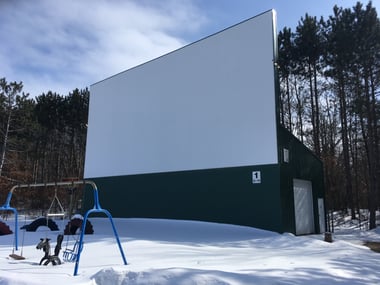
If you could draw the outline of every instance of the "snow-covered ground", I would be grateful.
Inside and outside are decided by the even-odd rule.
[[[0,285],[17,284],[59,285],[78,284],[127,285],[142,284],[146,285],[159,284],[189,285],[196,284],[212,285],[233,284],[305,284],[309,285],[322,284],[348,284],[352,285],[373,284],[380,284],[380,254],[372,251],[361,244],[364,240],[380,241],[380,230],[369,231],[347,230],[335,233],[333,243],[323,242],[323,235],[301,236],[297,237],[291,234],[280,234],[246,227],[200,222],[145,219],[114,219],[128,264],[124,265],[108,218],[90,218],[95,233],[84,237],[84,247],[81,257],[77,276],[73,276],[74,264],[66,262],[57,266],[42,266],[38,264],[44,253],[35,247],[41,238],[48,237],[52,239],[52,249],[58,232],[47,231],[48,227],[41,227],[35,232],[26,232],[22,247],[22,231],[20,231],[20,245],[18,254],[23,253],[25,260],[14,260],[9,257],[13,246],[13,235],[0,236]],[[69,237],[69,248],[76,239]],[[65,236],[62,252],[66,248],[67,236]],[[56,222],[62,230],[65,224],[61,222]],[[5,222],[13,228],[12,219]]]

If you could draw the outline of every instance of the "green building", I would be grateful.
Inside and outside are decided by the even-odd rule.
[[[91,90],[85,168],[85,178],[93,181],[99,186],[102,206],[110,210],[115,217],[135,217],[196,220],[245,225],[280,232],[289,232],[300,234],[323,232],[325,228],[323,170],[321,162],[299,141],[279,124],[278,102],[279,98],[276,64],[277,51],[276,16],[275,11],[271,10],[153,60],[125,71],[92,85]],[[91,205],[91,196],[85,198],[85,205]]]

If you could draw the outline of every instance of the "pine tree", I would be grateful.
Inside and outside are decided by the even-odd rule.
[[[8,83],[5,78],[0,78],[0,94],[2,105],[1,104],[2,112],[2,116],[4,119],[3,123],[1,127],[1,135],[2,141],[0,157],[0,176],[2,176],[7,161],[7,157],[8,149],[10,138],[12,132],[15,106],[17,97],[21,93],[23,86],[22,82],[12,82]]]

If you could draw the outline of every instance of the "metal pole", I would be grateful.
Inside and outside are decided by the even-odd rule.
[[[55,182],[45,183],[25,184],[21,184],[13,186],[8,194],[5,204],[0,208],[0,210],[12,210],[15,214],[15,239],[16,251],[18,246],[18,214],[15,208],[10,207],[10,202],[14,191],[19,188],[43,187],[52,186],[61,186],[76,185],[87,184],[91,186],[93,190],[94,198],[94,205],[93,209],[87,211],[82,222],[81,231],[78,249],[78,253],[76,257],[74,272],[74,276],[76,276],[78,272],[80,257],[83,247],[83,242],[85,230],[86,225],[89,214],[94,213],[103,213],[107,215],[111,223],[114,234],[125,266],[127,263],[120,241],[118,234],[111,215],[109,211],[101,208],[99,200],[98,190],[96,185],[93,181],[87,180],[81,180],[79,181],[75,181]]]
[[[9,210],[14,212],[15,218],[15,247],[17,251],[18,249],[18,214],[17,209],[10,206],[11,199],[13,194],[16,189],[21,188],[41,187],[50,186],[59,186],[78,185],[82,185],[87,184],[91,185],[94,191],[97,195],[98,190],[96,185],[93,181],[87,180],[77,180],[79,181],[75,181],[53,182],[45,183],[23,184],[19,184],[12,187],[7,196],[6,201],[4,205],[0,207],[0,210]],[[95,204],[99,205],[98,197],[96,202],[95,200]]]
[[[127,265],[127,261],[124,254],[116,228],[113,221],[112,216],[109,211],[99,208],[93,208],[95,209],[88,210],[86,213],[82,222],[81,230],[78,248],[78,252],[76,256],[75,266],[73,275],[77,277],[78,273],[80,258],[83,247],[83,242],[85,231],[85,229],[88,217],[91,213],[103,213],[107,215],[111,223],[113,230],[118,246],[124,265]]]

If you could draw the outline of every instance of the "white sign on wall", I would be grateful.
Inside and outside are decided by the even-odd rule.
[[[253,184],[257,184],[261,183],[261,171],[253,171],[252,174],[252,182]]]

